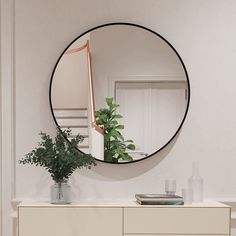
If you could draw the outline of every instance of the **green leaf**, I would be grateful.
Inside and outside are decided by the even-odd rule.
[[[114,127],[117,129],[124,129],[124,125],[119,125]]]
[[[117,104],[111,104],[110,106],[112,110],[113,111],[117,110],[115,109],[119,107],[119,105]]]
[[[126,154],[123,156],[122,155],[122,160],[128,161],[132,161],[133,159],[130,155]]]
[[[118,121],[114,120],[110,120],[109,124],[110,123],[112,125],[117,125],[118,123]]]
[[[111,137],[116,138],[114,139],[119,139],[124,140],[123,136],[121,134],[118,130],[112,129],[110,132]]]
[[[131,140],[127,140],[124,142],[129,142],[133,143],[135,141]]]
[[[118,114],[115,115],[113,115],[112,118],[115,119],[119,119],[124,117]]]
[[[129,144],[128,146],[127,144],[127,149],[131,150],[135,150],[135,145],[133,144]]]
[[[113,102],[113,98],[112,97],[110,98],[106,98],[106,102],[109,107],[111,107]]]

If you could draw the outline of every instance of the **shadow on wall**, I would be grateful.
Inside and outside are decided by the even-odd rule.
[[[112,181],[117,180],[125,180],[130,179],[143,174],[143,173],[147,172],[156,166],[167,156],[174,146],[179,135],[179,132],[174,139],[162,150],[156,154],[144,160],[136,162],[125,164],[111,164],[103,162],[97,162],[97,166],[92,168],[92,171],[82,170],[79,171],[80,174],[89,178],[94,178],[100,180]]]

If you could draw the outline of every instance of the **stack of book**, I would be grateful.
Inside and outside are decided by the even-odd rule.
[[[181,196],[175,195],[157,194],[136,194],[135,197],[138,203],[142,205],[183,205],[184,203],[183,199]]]

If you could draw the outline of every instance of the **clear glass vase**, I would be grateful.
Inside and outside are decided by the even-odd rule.
[[[67,184],[69,183],[55,183],[55,184],[51,186],[51,203],[54,204],[70,204],[71,202],[70,196],[71,194],[71,187]]]
[[[199,174],[199,163],[197,162],[193,162],[193,167],[192,165],[193,170],[193,174],[192,175],[189,179],[188,182],[188,186],[189,188],[192,192],[192,198],[193,202],[202,202],[203,200],[203,179]]]

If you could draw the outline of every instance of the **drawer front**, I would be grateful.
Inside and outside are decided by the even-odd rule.
[[[124,236],[223,236],[221,235],[193,235],[191,234],[192,235],[185,234],[180,235],[182,234],[178,235],[180,234],[177,235],[169,234],[170,235],[166,234],[163,235],[159,234],[124,234]],[[230,236],[228,235],[223,235],[226,236]]]
[[[145,235],[150,234],[206,234],[212,234],[216,235],[221,234],[226,235],[230,234],[230,208],[174,208],[124,208],[124,234],[133,234],[133,236],[143,234]]]
[[[19,236],[93,236],[97,235],[108,236],[122,236],[122,208],[83,208],[53,207],[49,208],[37,207],[19,207]]]

